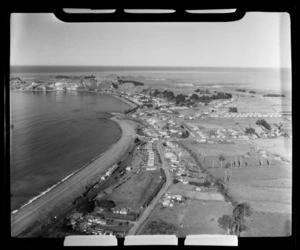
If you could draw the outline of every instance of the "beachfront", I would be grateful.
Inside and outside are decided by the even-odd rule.
[[[118,161],[132,144],[135,133],[135,127],[133,122],[122,120],[115,118],[110,118],[120,126],[122,134],[119,140],[98,158],[57,186],[45,194],[21,209],[17,212],[11,215],[11,235],[16,236],[34,222],[43,219],[49,212],[54,213],[69,203],[77,197],[84,191],[88,181],[98,174],[104,174],[107,170],[109,168]]]

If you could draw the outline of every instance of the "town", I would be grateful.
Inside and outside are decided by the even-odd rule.
[[[134,146],[126,159],[108,169],[106,173],[91,184],[84,196],[73,202],[77,207],[55,226],[45,226],[40,234],[46,236],[56,236],[78,234],[115,235],[121,237],[132,234],[152,234],[163,233],[184,236],[190,233],[225,233],[228,228],[222,227],[222,218],[241,205],[246,200],[254,210],[263,211],[260,204],[255,203],[251,197],[237,195],[230,189],[241,187],[242,183],[230,183],[233,175],[257,175],[262,171],[267,172],[291,164],[291,159],[264,147],[264,141],[290,140],[292,136],[289,124],[289,114],[273,111],[239,111],[241,106],[236,103],[244,99],[252,97],[237,95],[233,92],[210,91],[199,88],[191,93],[175,95],[171,90],[146,87],[139,80],[119,79],[101,89],[94,76],[69,79],[65,76],[58,76],[59,82],[48,84],[47,87],[34,83],[28,85],[27,90],[44,91],[51,89],[62,91],[75,90],[90,91],[113,96],[135,106],[124,113],[113,113],[117,119],[129,120],[137,124]],[[131,84],[130,92],[119,88],[125,84]],[[205,220],[203,211],[210,211],[210,221]],[[85,84],[84,81],[89,81],[90,85]],[[75,85],[69,82],[78,81]],[[13,79],[19,83],[21,79]],[[195,214],[200,216],[194,218]]]

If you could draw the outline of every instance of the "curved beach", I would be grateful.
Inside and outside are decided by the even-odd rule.
[[[132,144],[135,133],[135,124],[131,121],[121,120],[115,117],[110,118],[119,125],[121,129],[121,135],[119,140],[99,157],[82,169],[74,174],[54,188],[15,213],[11,215],[11,235],[16,236],[19,234],[34,222],[44,217],[50,212],[54,212],[61,207],[64,207],[77,197],[83,193],[87,184],[95,175],[104,174],[107,170],[110,167],[118,161]]]

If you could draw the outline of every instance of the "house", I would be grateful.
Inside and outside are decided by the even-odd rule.
[[[147,169],[145,170],[152,171],[158,169],[154,166],[149,166],[145,168]]]
[[[173,196],[176,200],[181,201],[182,199],[182,195],[175,195]]]
[[[124,208],[120,209],[120,214],[127,214],[129,210],[127,208]]]
[[[163,199],[162,205],[165,206],[169,206],[170,202],[170,200],[165,199],[164,201]]]

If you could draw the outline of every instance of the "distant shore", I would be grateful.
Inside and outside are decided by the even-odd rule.
[[[69,203],[84,192],[87,182],[93,179],[97,175],[103,174],[114,164],[120,159],[133,142],[135,131],[134,123],[114,117],[110,119],[118,124],[121,130],[121,135],[119,139],[104,152],[89,163],[73,173],[66,177],[55,185],[44,192],[38,197],[18,210],[11,214],[11,235],[15,236],[19,234],[34,222],[40,219],[41,215],[43,216],[50,212],[53,208],[57,208],[65,204]]]

